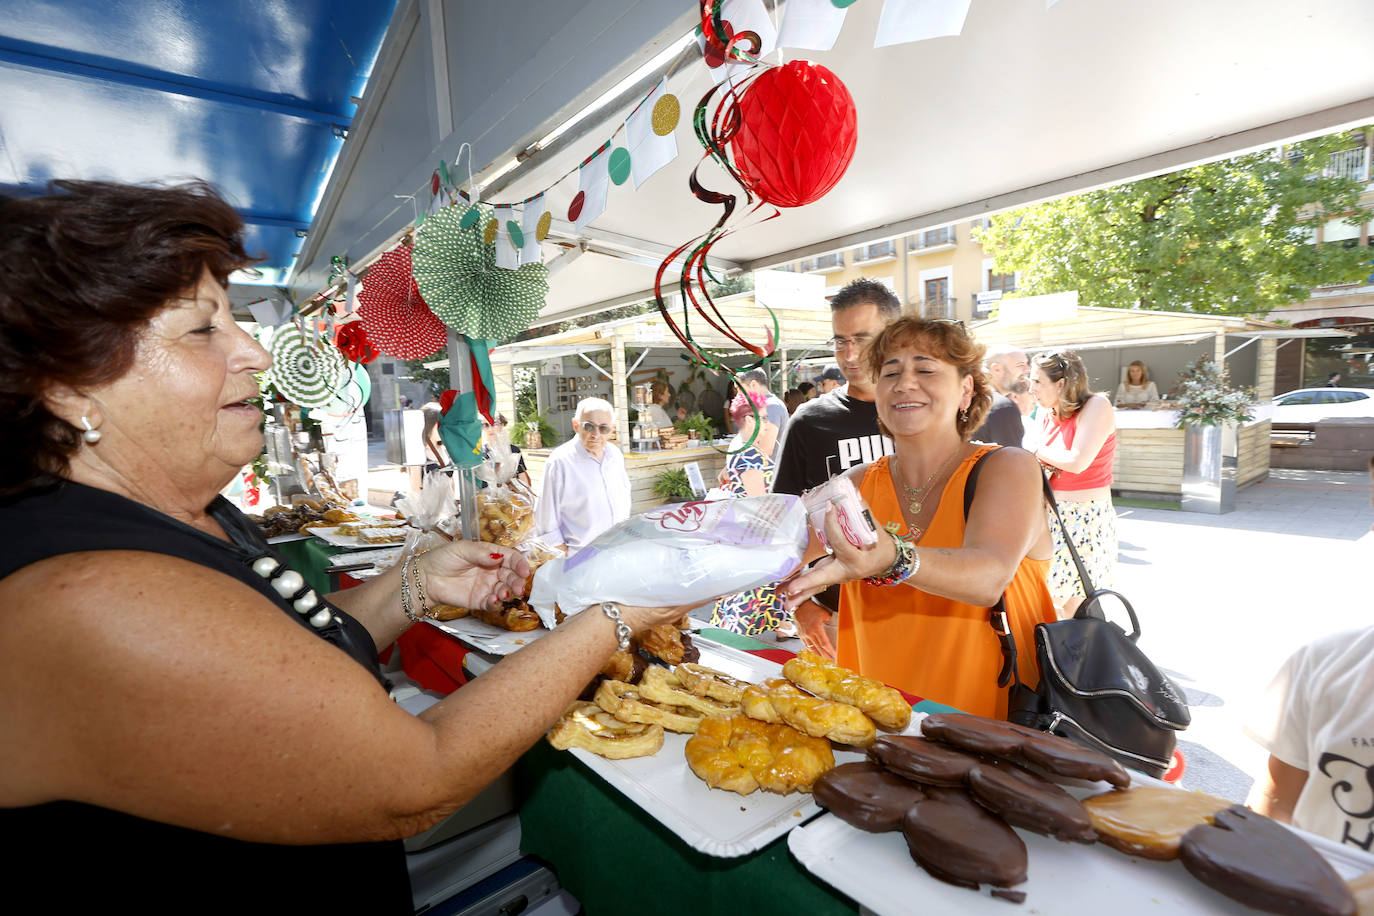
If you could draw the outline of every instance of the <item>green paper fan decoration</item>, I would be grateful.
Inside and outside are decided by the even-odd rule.
[[[340,352],[332,346],[317,346],[315,342],[303,335],[296,325],[288,323],[274,330],[269,351],[274,361],[269,374],[276,390],[293,403],[306,408],[323,408],[332,402],[339,391],[350,377],[346,362]]]
[[[495,217],[489,209],[475,204],[467,207],[460,205],[441,208],[415,234],[412,255],[413,276],[427,305],[446,325],[471,338],[503,341],[528,328],[544,305],[548,291],[548,270],[542,262],[530,262],[513,271],[496,267],[494,245],[484,242],[483,229]],[[473,210],[479,211],[479,218],[462,223]]]

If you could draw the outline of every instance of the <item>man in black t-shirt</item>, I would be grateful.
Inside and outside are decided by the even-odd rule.
[[[878,432],[873,380],[862,360],[864,348],[886,325],[900,316],[901,303],[886,285],[872,279],[859,279],[845,285],[831,301],[833,345],[838,365],[848,384],[799,405],[778,445],[773,491],[797,495],[848,469],[892,453],[893,443]],[[833,587],[815,597],[818,604],[832,614],[838,610],[839,588]],[[833,655],[833,645],[824,647]]]
[[[995,443],[1005,446],[1021,446],[1025,430],[1021,418],[1020,409],[1007,397],[1013,384],[1018,380],[1029,377],[1030,366],[1026,353],[1015,347],[1003,345],[988,348],[984,361],[984,368],[989,381],[994,390],[993,403],[983,423],[971,436],[971,440]]]

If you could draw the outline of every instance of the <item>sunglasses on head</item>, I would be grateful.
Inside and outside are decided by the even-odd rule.
[[[587,434],[591,434],[597,432],[604,436],[609,436],[615,431],[614,427],[606,425],[600,425],[587,421],[583,421],[580,425],[581,430]]]

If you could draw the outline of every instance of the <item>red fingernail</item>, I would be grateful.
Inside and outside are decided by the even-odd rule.
[[[503,554],[495,552],[489,554],[490,559],[497,560],[503,559]]]

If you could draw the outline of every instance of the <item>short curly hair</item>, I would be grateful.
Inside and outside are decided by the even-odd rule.
[[[993,394],[983,369],[985,346],[976,341],[961,322],[907,316],[900,318],[885,327],[866,348],[865,359],[871,376],[876,379],[885,360],[897,349],[908,346],[918,346],[942,360],[955,366],[961,377],[971,377],[973,386],[972,397],[968,408],[955,422],[960,437],[966,441],[980,427],[992,404]],[[885,435],[892,435],[879,418],[879,429]]]
[[[44,397],[56,383],[82,389],[109,383],[130,371],[140,336],[154,315],[198,283],[205,268],[224,287],[231,273],[256,262],[243,248],[244,221],[210,185],[200,181],[170,186],[135,186],[110,183],[60,180],[50,183],[48,195],[25,198],[0,197],[0,421],[11,445],[0,451],[0,492],[17,490],[43,477],[64,475],[81,441],[78,430],[49,411]]]

